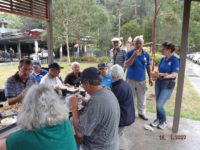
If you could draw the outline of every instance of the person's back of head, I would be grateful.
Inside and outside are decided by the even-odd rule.
[[[31,130],[39,128],[47,125],[48,126],[55,125],[64,120],[68,118],[68,111],[67,109],[56,93],[53,90],[46,86],[42,84],[43,85],[35,85],[33,86],[29,89],[27,94],[23,100],[22,104],[22,108],[18,115],[18,124],[22,129]]]

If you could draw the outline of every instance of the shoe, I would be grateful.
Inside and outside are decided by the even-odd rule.
[[[139,114],[138,116],[142,119],[146,121],[148,120],[148,117],[144,115]]]
[[[159,129],[164,130],[167,126],[167,122],[163,122],[161,123],[156,127]]]
[[[152,123],[149,124],[153,127],[156,127],[160,124],[159,119],[155,119]]]

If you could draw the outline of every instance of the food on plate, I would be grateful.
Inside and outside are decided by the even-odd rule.
[[[8,117],[1,120],[1,125],[4,125],[2,126],[6,125],[10,125],[16,123],[16,117]]]
[[[0,109],[0,110],[5,111],[6,110],[13,109],[18,110],[21,106],[21,104],[19,103],[17,103],[13,105],[8,105],[1,108]]]

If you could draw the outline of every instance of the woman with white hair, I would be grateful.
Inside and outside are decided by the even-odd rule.
[[[18,115],[17,120],[18,125],[21,129],[11,134],[5,139],[0,141],[0,149],[3,150],[62,150],[77,150],[77,148],[74,137],[70,122],[68,119],[68,111],[63,103],[58,96],[53,90],[48,87],[44,85],[35,85],[29,90],[22,103],[22,107]]]
[[[119,131],[125,126],[127,126],[133,123],[135,119],[135,114],[133,98],[132,92],[131,88],[126,81],[123,80],[124,72],[123,68],[120,65],[116,64],[111,67],[111,70],[110,70],[113,82],[112,90],[116,97],[117,97],[120,107],[120,116]]]
[[[141,119],[146,120],[148,120],[148,117],[146,115],[146,72],[146,69],[149,77],[149,83],[151,87],[153,84],[151,77],[151,65],[150,56],[143,48],[144,41],[143,36],[136,36],[134,39],[134,46],[135,48],[129,51],[126,56],[125,66],[127,69],[127,77],[126,75],[127,81],[131,87],[133,94],[134,97],[137,97],[137,101],[138,115]]]

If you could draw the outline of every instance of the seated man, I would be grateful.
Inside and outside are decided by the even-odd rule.
[[[30,88],[34,83],[35,85],[35,80],[33,76],[31,74],[32,68],[32,64],[31,60],[27,59],[23,59],[19,61],[18,72],[14,75],[8,78],[5,84],[5,97],[7,98],[8,104],[14,104],[20,102],[21,102],[25,95],[28,88]]]
[[[46,75],[48,72],[48,71],[41,68],[41,65],[39,61],[34,61],[33,64],[33,70],[32,75],[34,76],[37,83],[40,83],[42,77]]]
[[[120,109],[120,115],[119,132],[121,136],[122,132],[122,131],[125,126],[128,126],[132,124],[135,120],[135,112],[133,100],[133,96],[131,88],[126,81],[123,80],[124,72],[123,68],[120,65],[116,64],[112,66],[111,69],[110,69],[113,82],[112,90],[115,95],[117,98],[119,103]]]
[[[107,65],[104,63],[100,63],[99,65],[98,63],[98,68],[100,72],[102,79],[102,83],[101,81],[102,86],[111,88],[112,86],[112,79],[110,75],[110,74],[107,73],[108,69]]]
[[[70,108],[72,112],[72,121],[77,137],[77,141],[82,140],[81,148],[89,150],[99,150],[97,149],[106,150],[119,150],[118,135],[118,127],[119,123],[120,111],[119,105],[117,99],[111,91],[107,89],[102,87],[99,72],[95,67],[91,67],[86,69],[82,73],[81,78],[81,82],[83,87],[87,93],[91,95],[87,105],[84,110],[83,113],[79,114],[78,109],[78,100],[77,96],[72,97],[70,101]]]
[[[72,65],[72,72],[70,73],[65,77],[64,84],[67,84],[71,86],[79,86],[79,83],[76,82],[78,78],[79,78],[81,74],[80,69],[80,64],[77,62],[73,62]]]
[[[44,84],[49,87],[53,89],[58,93],[59,93],[60,89],[63,85],[63,84],[59,77],[60,69],[63,67],[59,67],[61,66],[57,63],[55,62],[49,65],[49,71],[41,80],[40,84]]]

